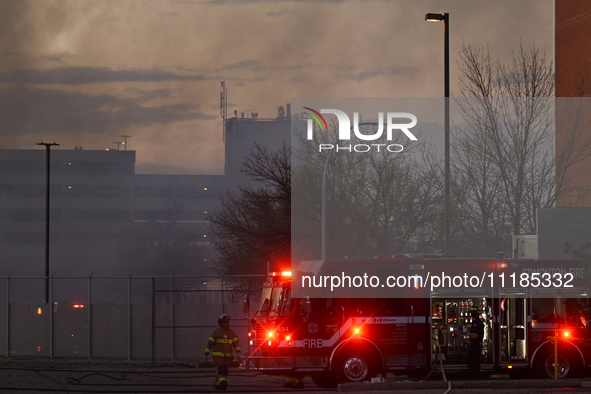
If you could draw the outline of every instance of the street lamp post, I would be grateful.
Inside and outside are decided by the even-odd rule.
[[[444,22],[444,86],[445,108],[445,113],[444,117],[445,127],[444,133],[445,137],[444,144],[445,175],[444,220],[444,253],[450,254],[450,199],[450,126],[449,128],[450,114],[449,100],[450,94],[450,75],[449,52],[449,13],[440,14],[432,13],[425,14],[425,20],[431,22]]]
[[[41,142],[36,145],[44,145],[46,148],[46,184],[45,207],[45,285],[44,302],[47,303],[49,302],[49,244],[50,222],[50,150],[51,146],[60,146],[56,143],[47,143]]]

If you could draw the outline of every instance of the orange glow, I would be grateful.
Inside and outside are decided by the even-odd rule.
[[[565,331],[564,334],[565,337],[568,337],[569,336],[569,332],[567,331]]]
[[[290,335],[286,335],[285,339],[287,340],[285,341],[289,341],[290,339]]]
[[[508,369],[512,369],[513,367],[514,366],[510,365],[509,364]]]
[[[354,331],[355,334],[359,334],[360,330],[359,328],[355,328]]]
[[[273,332],[269,332],[268,335],[270,337],[274,336],[273,335]]]
[[[81,304],[74,304],[73,307],[76,308],[82,308],[85,306]]]

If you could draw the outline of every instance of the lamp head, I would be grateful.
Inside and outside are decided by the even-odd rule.
[[[443,14],[431,13],[427,13],[425,16],[425,21],[434,22],[439,22],[444,20],[445,19],[445,15]]]

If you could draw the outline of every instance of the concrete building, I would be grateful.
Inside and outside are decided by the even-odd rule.
[[[291,144],[291,121],[289,111],[287,115],[278,117],[273,119],[262,119],[257,116],[245,117],[238,117],[236,111],[234,117],[227,119],[226,124],[225,147],[225,165],[224,169],[226,189],[230,191],[237,191],[240,186],[246,186],[253,185],[252,179],[240,171],[245,160],[249,155],[257,143],[271,152],[280,150],[285,144],[288,148]]]
[[[219,197],[223,191],[223,176],[155,175],[135,175],[135,151],[104,151],[68,150],[51,149],[50,270],[103,269],[161,269],[171,271],[196,271],[204,268],[213,251],[208,241],[207,214],[219,205]],[[2,270],[33,270],[43,272],[44,264],[45,216],[45,175],[46,149],[33,150],[0,150],[0,258]]]

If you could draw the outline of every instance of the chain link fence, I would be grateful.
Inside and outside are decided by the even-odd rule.
[[[242,347],[246,348],[249,319],[242,311],[242,303],[247,293],[255,306],[260,298],[261,285],[267,277],[261,275],[235,276],[174,275],[170,276],[99,275],[94,273],[83,275],[61,273],[48,278],[49,302],[44,302],[46,277],[8,274],[0,277],[0,289],[5,289],[0,295],[0,357],[80,358],[93,359],[173,361],[202,357],[206,343],[213,329],[217,327],[217,316],[227,312],[232,318],[231,326],[242,341]]]

